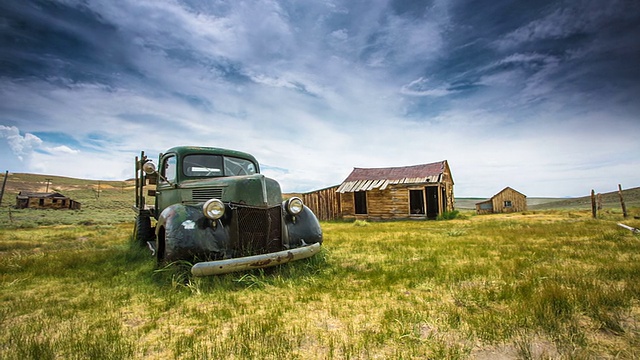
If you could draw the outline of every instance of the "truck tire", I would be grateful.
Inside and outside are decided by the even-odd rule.
[[[133,241],[137,244],[141,246],[147,246],[147,241],[155,241],[155,235],[153,230],[151,226],[151,220],[149,216],[145,214],[141,214],[136,217],[134,226],[133,237]]]

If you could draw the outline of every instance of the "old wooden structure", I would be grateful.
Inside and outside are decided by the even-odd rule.
[[[79,210],[82,204],[56,192],[47,192],[43,193],[39,192],[25,192],[21,191],[16,197],[16,208],[50,209],[70,209]]]
[[[446,211],[454,210],[453,180],[448,163],[445,159],[439,162],[411,166],[383,168],[355,168],[339,187],[336,191],[340,194],[340,214],[343,219],[383,220],[404,219],[434,219]]]
[[[505,213],[525,211],[527,210],[527,201],[525,195],[509,187],[507,187],[489,199],[478,203],[476,203],[476,210],[477,214]]]
[[[334,220],[340,216],[340,200],[341,194],[337,192],[338,186],[334,186],[312,192],[302,194],[302,199],[305,205],[311,209],[319,220]]]

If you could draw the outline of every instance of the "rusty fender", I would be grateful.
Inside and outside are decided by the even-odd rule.
[[[200,276],[219,275],[239,271],[244,271],[252,269],[269,267],[311,257],[320,251],[321,247],[321,243],[315,243],[310,245],[292,249],[272,253],[236,258],[215,261],[201,262],[195,264],[191,269],[193,276]]]

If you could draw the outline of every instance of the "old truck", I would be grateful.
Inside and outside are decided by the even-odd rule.
[[[323,238],[321,227],[314,213],[297,196],[284,200],[279,183],[261,174],[259,164],[253,155],[238,151],[209,147],[180,146],[174,147],[159,155],[157,166],[143,152],[135,160],[135,219],[133,240],[142,246],[149,247],[159,263],[167,263],[178,260],[186,260],[194,264],[190,270],[194,276],[214,275],[272,266],[311,257],[320,251]]]

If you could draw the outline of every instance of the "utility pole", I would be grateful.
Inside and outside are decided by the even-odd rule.
[[[45,178],[46,182],[46,191],[44,192],[48,193],[49,185],[50,184],[52,179],[48,178]]]

